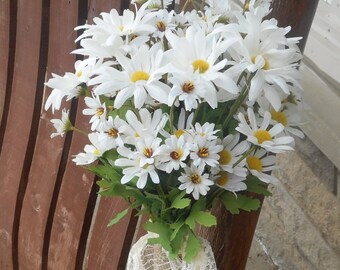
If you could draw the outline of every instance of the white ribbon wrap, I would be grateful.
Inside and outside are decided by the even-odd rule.
[[[149,245],[147,242],[149,238],[154,238],[158,235],[151,233],[149,233],[139,239],[132,247],[129,254],[127,266],[126,270],[217,270],[216,264],[212,250],[210,245],[208,241],[201,238],[201,242],[202,248],[198,254],[192,262],[188,264],[183,260],[180,257],[174,260],[168,259],[167,252],[159,245]]]

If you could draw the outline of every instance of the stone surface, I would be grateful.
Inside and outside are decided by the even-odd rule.
[[[247,270],[270,270],[274,269],[291,270],[299,269],[332,270],[340,270],[340,201],[335,197],[336,189],[337,173],[333,164],[307,139],[297,141],[296,151],[278,155],[278,163],[282,168],[275,173],[280,180],[279,184],[269,187],[274,196],[265,199],[256,231],[247,266]]]

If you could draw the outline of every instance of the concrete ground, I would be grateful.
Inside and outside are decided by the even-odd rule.
[[[308,141],[298,141],[296,151],[279,155],[278,162],[281,168],[275,175],[281,180],[279,184],[269,187],[274,196],[265,199],[255,234],[246,270],[272,270],[276,269],[289,270],[340,270],[340,200],[333,194],[336,186],[336,177],[333,165]]]

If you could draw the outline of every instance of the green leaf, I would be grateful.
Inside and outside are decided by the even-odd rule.
[[[187,194],[185,193],[187,192],[183,191],[176,197],[172,203],[171,208],[182,209],[183,209],[189,206],[191,202],[192,201],[188,198],[181,199]]]
[[[247,211],[257,210],[260,206],[260,202],[258,199],[254,199],[240,194],[236,197],[233,193],[229,192],[224,192],[226,193],[223,193],[221,197],[220,197],[226,209],[232,214],[238,214],[240,213],[240,209]]]
[[[158,222],[152,222],[148,221],[143,225],[144,229],[150,232],[154,232],[160,236],[157,238],[152,238],[148,239],[148,243],[153,244],[161,244],[164,249],[170,252],[172,252],[172,248],[170,243],[171,229],[165,224]]]
[[[113,168],[110,164],[106,164],[104,165],[91,165],[87,167],[88,170],[94,173],[100,177],[116,182],[119,182],[120,184],[120,180],[122,176],[123,175]]]
[[[205,212],[201,211],[197,213],[195,217],[197,223],[198,223],[206,227],[210,227],[216,225],[217,223],[216,217],[209,212]]]
[[[109,151],[106,151],[103,155],[104,158],[108,160],[115,161],[118,157],[119,155],[116,149],[113,149]],[[109,165],[113,167],[115,166]]]
[[[202,198],[195,203],[191,209],[189,216],[186,218],[185,223],[189,226],[191,230],[194,230],[196,226],[196,222],[204,226],[206,226],[205,224],[210,227],[216,224],[216,219],[214,216],[207,212],[205,212],[206,204],[206,199]],[[203,219],[207,218],[207,220]]]
[[[129,208],[126,209],[118,213],[115,218],[110,221],[107,226],[108,227],[114,226],[113,225],[118,223],[128,212]]]
[[[246,186],[247,184],[247,191],[255,193],[260,194],[267,196],[271,196],[273,194],[267,190],[267,184],[258,179],[257,177],[253,176],[248,176],[246,181],[245,182]]]
[[[182,225],[178,231],[176,231],[175,237],[172,239],[171,240],[172,251],[169,255],[170,259],[174,259],[177,257],[178,257],[180,251],[185,241],[185,235],[186,235],[188,230],[188,226],[184,225],[183,227]]]
[[[187,244],[185,252],[185,256],[184,258],[187,263],[189,263],[191,262],[193,258],[195,258],[201,248],[201,245],[199,240],[192,231],[189,230],[188,235]]]

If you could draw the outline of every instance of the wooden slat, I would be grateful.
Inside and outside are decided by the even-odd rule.
[[[16,48],[15,63],[11,96],[8,114],[8,119],[3,141],[3,145],[0,160],[0,185],[2,189],[0,195],[0,269],[13,269],[12,251],[16,249],[16,243],[12,243],[12,233],[18,228],[13,228],[17,195],[19,190],[21,177],[25,164],[25,155],[28,145],[34,107],[37,85],[37,78],[39,61],[40,39],[41,15],[42,8],[41,1],[35,0],[33,1],[19,1],[18,6]]]
[[[6,90],[7,77],[7,73],[9,52],[9,46],[10,12],[10,4],[9,0],[5,1],[1,1],[0,4],[0,49],[1,47],[0,54],[0,123],[2,118],[4,106]]]
[[[303,37],[302,41],[300,42],[299,46],[302,52],[303,52],[312,23],[316,10],[319,0],[301,0],[297,1],[293,0],[273,0],[272,8],[273,7],[271,16],[278,19],[278,25],[284,27],[290,25],[292,29],[288,35],[290,37]]]
[[[49,120],[60,116],[60,114],[52,115],[50,110],[48,111],[42,111],[41,114],[35,150],[28,179],[28,183],[22,207],[19,232],[19,265],[32,270],[41,268],[44,242],[45,229],[49,213],[53,192],[57,178],[64,144],[64,139],[60,138],[50,139],[50,135],[54,130]],[[78,1],[58,0],[52,0],[50,10],[49,45],[48,49],[49,53],[48,58],[48,77],[53,72],[61,75],[66,71],[73,70],[73,65],[75,60],[75,56],[69,54],[75,47],[74,40],[76,36],[73,29],[77,24]],[[46,89],[45,100],[51,91]],[[32,231],[32,220],[34,220],[34,228]],[[44,89],[42,84],[39,89]]]
[[[121,220],[119,223],[109,228],[107,226],[108,222],[115,216],[113,215],[127,208],[127,204],[121,200],[113,198],[104,198],[100,197],[98,209],[95,216],[95,222],[94,222],[88,248],[85,259],[84,268],[87,269],[108,269],[110,265],[111,269],[117,269],[128,227],[130,215]]]
[[[71,161],[72,155],[76,154],[83,151],[83,147],[88,143],[88,139],[79,134],[74,134],[70,150],[70,155],[61,186],[54,218],[51,234],[48,258],[48,269],[73,269],[80,264],[77,260],[78,247],[86,213],[89,198],[94,180],[94,176],[75,164]],[[106,10],[107,6],[117,1],[90,1],[89,14],[88,18],[90,21],[93,16],[98,16],[99,13]],[[88,130],[89,126],[88,122],[89,118],[82,115],[82,111],[84,107],[82,101],[78,107],[76,121],[76,126],[83,130]],[[64,243],[62,246],[60,242]]]
[[[107,224],[117,212],[121,211],[127,207],[127,204],[122,200],[115,198],[99,198],[97,208],[88,241],[88,245],[85,256],[84,269],[123,269],[125,266],[127,255],[134,232],[137,219],[129,213],[126,217],[117,224],[110,228],[107,228]],[[103,2],[97,1],[93,1],[89,9],[89,20],[102,12],[109,12],[113,7],[119,11],[123,7],[119,1],[112,0]]]
[[[71,160],[73,155],[83,151],[84,145],[88,143],[87,138],[80,134],[74,133],[72,141],[68,161],[63,178],[54,215],[49,245],[48,260],[48,269],[74,269],[76,264],[77,251],[86,210],[89,197],[94,180],[93,175],[76,165]],[[87,129],[86,121],[88,121],[81,113],[83,106],[79,106],[76,119],[76,126],[83,130]]]

